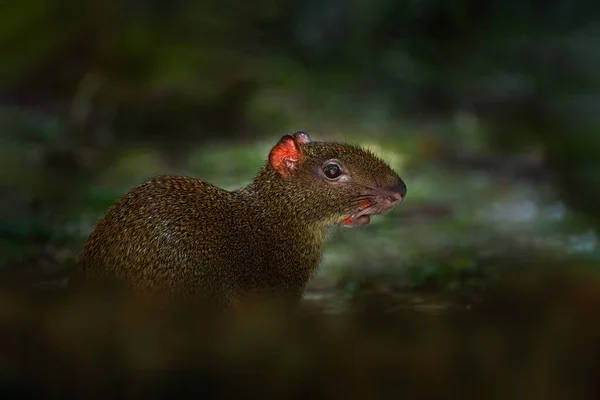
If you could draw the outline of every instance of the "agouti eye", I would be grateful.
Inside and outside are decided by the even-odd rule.
[[[341,174],[342,172],[339,166],[336,164],[331,163],[326,165],[323,170],[324,173],[327,178],[332,179],[338,178]]]

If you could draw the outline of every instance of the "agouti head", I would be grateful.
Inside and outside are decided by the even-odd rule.
[[[402,179],[383,161],[368,150],[352,145],[336,143],[312,141],[305,132],[297,132],[293,135],[284,135],[271,151],[264,171],[268,174],[270,183],[278,188],[275,192],[286,205],[288,211],[301,214],[303,220],[325,225],[337,224],[348,227],[360,226],[369,223],[371,215],[382,214],[401,202],[406,195],[406,186]]]

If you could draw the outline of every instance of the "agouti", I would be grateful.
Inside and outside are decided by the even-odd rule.
[[[302,297],[306,284],[319,265],[324,238],[328,227],[335,224],[350,227],[368,224],[372,215],[384,213],[402,201],[406,194],[406,184],[388,165],[365,149],[346,144],[311,141],[306,133],[298,132],[293,135],[284,135],[271,151],[267,162],[248,186],[231,192],[199,180],[180,176],[161,176],[147,181],[123,196],[96,225],[79,257],[74,280],[84,282],[108,280],[117,281],[136,291],[215,301],[227,305],[243,303],[247,299],[266,296],[296,301]]]

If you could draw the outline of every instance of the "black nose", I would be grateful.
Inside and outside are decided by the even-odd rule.
[[[386,194],[387,200],[393,204],[397,204],[401,202],[405,198],[406,194],[406,185],[400,178],[397,182],[386,190]]]
[[[397,182],[390,188],[390,199],[393,200],[400,201],[402,200],[406,197],[407,189],[406,185],[402,179],[398,178]]]

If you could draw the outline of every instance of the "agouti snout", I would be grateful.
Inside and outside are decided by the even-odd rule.
[[[401,202],[406,195],[406,186],[402,180],[399,177],[396,183],[389,187],[385,187],[372,190],[370,194],[372,198],[371,200],[366,199],[361,202],[361,209],[355,214],[349,217],[343,221],[343,226],[350,227],[368,224],[370,221],[370,215],[382,214],[388,211]]]
[[[351,227],[369,224],[371,216],[387,212],[406,197],[406,184],[387,164],[367,150],[352,145],[312,141],[306,133],[298,132],[293,135],[285,135],[271,150],[268,161],[248,186],[231,192],[196,179],[178,176],[163,176],[152,179],[133,189],[119,200],[96,225],[79,258],[76,273],[77,280],[114,279],[135,290],[215,301],[225,304],[238,304],[246,299],[260,296],[300,299],[307,283],[319,265],[324,237],[328,227],[334,224]]]

